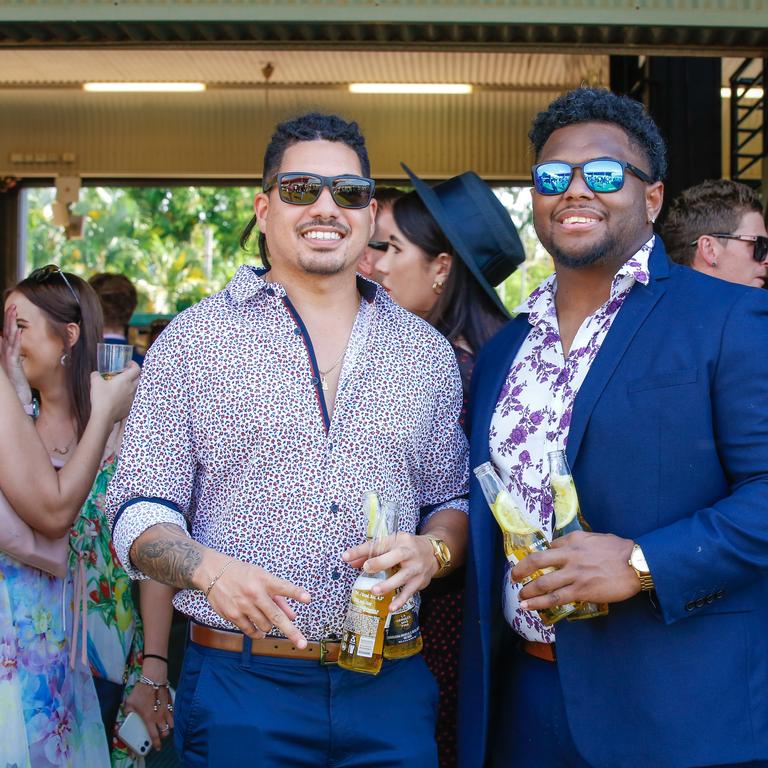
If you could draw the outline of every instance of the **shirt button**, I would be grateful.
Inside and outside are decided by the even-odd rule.
[[[336,502],[332,502],[330,506],[330,510],[333,514],[337,514],[339,510],[339,506]]]
[[[295,327],[293,333],[294,331],[294,335],[298,336],[301,335],[301,330],[299,327]]]
[[[267,288],[266,291],[267,295],[272,296],[276,295],[273,288]]]
[[[340,578],[341,574],[338,568],[334,567],[334,568],[331,574],[331,578],[334,580],[338,580]]]
[[[311,383],[313,386],[317,386],[320,382],[318,378],[318,377],[313,376],[311,379]]]

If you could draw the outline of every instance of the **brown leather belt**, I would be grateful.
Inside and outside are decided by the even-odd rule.
[[[520,647],[523,652],[542,660],[550,662],[556,662],[556,652],[554,643],[547,643],[525,640],[520,641]]]
[[[340,646],[339,640],[323,640],[319,642],[310,641],[305,649],[296,648],[291,641],[283,638],[267,637],[263,639],[252,639],[251,644],[251,654],[279,658],[313,660],[325,664],[333,664],[338,661]],[[210,648],[241,653],[243,648],[244,635],[238,632],[221,630],[199,624],[194,622],[190,622],[190,639],[197,644]]]

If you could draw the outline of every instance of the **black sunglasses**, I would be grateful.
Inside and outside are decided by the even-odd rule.
[[[586,186],[592,191],[598,193],[613,193],[622,189],[625,178],[625,171],[629,171],[646,183],[654,182],[650,176],[630,163],[612,158],[605,157],[591,160],[578,164],[572,164],[562,161],[550,161],[537,164],[532,167],[532,177],[535,190],[542,195],[562,195],[569,187],[573,177],[574,169],[580,168]]]
[[[62,279],[74,298],[80,309],[81,305],[79,297],[65,274],[58,265],[50,264],[32,271],[29,275],[27,279],[40,283],[47,281],[50,276],[56,274],[60,275]]]
[[[719,238],[735,240],[739,240],[752,243],[754,245],[753,258],[756,262],[761,263],[765,261],[768,256],[768,237],[757,235],[741,235],[726,233],[709,233],[709,236]],[[698,245],[698,239],[691,243],[692,247]]]
[[[370,240],[367,245],[370,248],[377,251],[386,252],[388,249],[389,245],[388,241]]]
[[[375,183],[373,179],[352,175],[344,175],[329,177],[304,172],[287,172],[276,174],[264,184],[263,191],[268,192],[277,184],[280,199],[286,203],[296,205],[309,205],[315,202],[320,196],[324,187],[328,187],[335,204],[342,208],[356,209],[368,207],[375,192]]]

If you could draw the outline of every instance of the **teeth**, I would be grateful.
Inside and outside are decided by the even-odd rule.
[[[567,224],[574,223],[591,223],[595,221],[594,218],[579,216],[568,216],[563,219],[563,223]]]
[[[338,232],[328,231],[319,231],[311,230],[304,233],[303,237],[308,239],[323,240],[340,240],[341,236]]]

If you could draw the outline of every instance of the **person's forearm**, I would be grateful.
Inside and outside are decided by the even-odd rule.
[[[112,427],[105,416],[91,420],[81,441],[67,465],[60,473],[56,472],[31,420],[24,412],[7,378],[3,375],[0,379],[0,401],[3,413],[3,423],[0,429],[0,487],[17,514],[29,525],[44,534],[53,537],[63,536],[73,522],[89,492],[98,468],[104,445]]]
[[[131,561],[135,567],[151,578],[163,584],[181,589],[193,589],[204,590],[218,570],[229,558],[199,543],[187,536],[179,526],[171,523],[160,523],[147,529],[133,543],[130,550]]]
[[[168,645],[173,613],[172,599],[176,591],[174,587],[162,584],[154,580],[141,581],[139,586],[140,594],[140,610],[144,631],[144,653],[168,658]]]
[[[464,512],[450,508],[435,513],[427,522],[421,532],[422,535],[429,534],[443,540],[446,544],[451,554],[451,567],[448,573],[452,572],[455,568],[463,564],[465,560],[468,531],[468,517]]]

